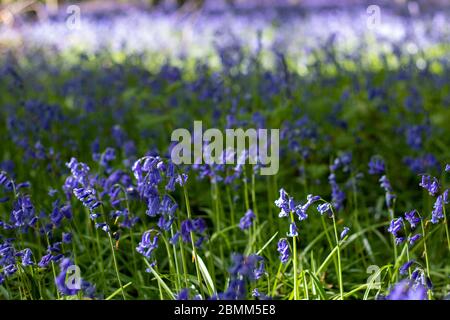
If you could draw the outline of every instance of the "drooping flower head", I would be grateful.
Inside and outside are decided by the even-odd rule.
[[[421,182],[419,183],[419,187],[420,186],[428,191],[431,196],[435,196],[439,191],[439,187],[440,188],[438,180],[434,177],[430,177],[429,175],[422,175]]]
[[[369,165],[368,163],[369,168],[368,172],[372,175],[379,175],[384,174],[385,170],[385,164],[384,160],[380,157],[376,156],[373,156],[370,160]]]
[[[277,251],[279,252],[280,256],[280,260],[284,265],[289,260],[290,254],[289,246],[287,240],[284,238],[278,241]]]
[[[253,222],[253,221],[256,217],[252,210],[249,209],[240,220],[239,226],[241,230],[246,230],[250,228],[252,226]]]

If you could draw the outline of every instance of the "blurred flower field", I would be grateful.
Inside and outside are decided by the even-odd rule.
[[[269,10],[174,12],[130,10],[108,15],[81,14],[80,28],[68,28],[65,14],[42,22],[0,28],[0,299],[227,299],[338,300],[342,299],[437,300],[450,298],[450,241],[448,215],[450,175],[450,11],[430,10],[424,15],[402,14],[381,6],[381,24],[368,28],[366,6],[324,10]],[[191,130],[194,122],[201,120],[205,128],[280,129],[279,172],[275,175],[259,175],[260,165],[193,164],[176,166],[171,160],[171,133],[179,127]]]

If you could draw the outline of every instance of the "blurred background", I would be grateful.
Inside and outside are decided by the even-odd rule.
[[[200,10],[214,11],[231,10],[244,11],[265,8],[309,10],[308,9],[349,7],[356,6],[368,6],[374,4],[393,9],[400,13],[411,13],[416,14],[421,11],[438,10],[449,10],[450,0],[382,0],[378,1],[354,0],[86,0],[76,1],[54,0],[22,0],[18,1],[8,0],[0,0],[0,23],[9,26],[25,21],[44,20],[56,15],[71,5],[79,5],[83,13],[109,13],[124,10],[131,7],[141,10],[156,10],[192,12]]]

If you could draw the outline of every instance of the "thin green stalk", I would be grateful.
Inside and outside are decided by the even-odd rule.
[[[292,260],[293,258],[294,277],[294,300],[298,300],[299,296],[298,295],[298,286],[297,282],[298,278],[297,271],[297,240],[297,236],[293,236],[293,255]],[[290,215],[291,223],[293,223],[295,222],[293,213],[291,211]]]
[[[108,236],[111,250],[116,274],[119,285],[120,286],[123,299],[123,300],[127,300],[126,299],[124,292],[124,289],[120,278],[118,266],[116,258],[115,251],[112,239],[110,232],[108,232]]]
[[[425,229],[424,226],[423,219],[421,219],[421,224],[423,240],[424,249],[424,253],[426,264],[426,269],[428,278],[431,279],[430,274],[429,261],[428,257],[428,253],[426,241]],[[432,298],[431,291],[432,290],[427,290],[428,294],[428,298],[430,299]]]
[[[198,264],[198,260],[197,253],[194,240],[194,236],[191,230],[190,234],[192,249],[197,276],[199,287],[200,292],[202,296],[204,295],[202,281],[201,282],[200,269]],[[184,185],[183,187],[183,191],[185,200],[187,213],[189,221],[191,218],[191,211],[188,194],[186,186]]]
[[[334,231],[337,249],[338,270],[338,279],[339,283],[340,295],[341,300],[343,300],[343,290],[342,271],[341,263],[340,250],[340,243],[339,239],[336,224],[334,211],[332,217],[333,221]]]
[[[446,235],[448,249],[450,252],[450,238],[448,226],[447,218],[446,214],[445,205],[443,205],[444,224]]]

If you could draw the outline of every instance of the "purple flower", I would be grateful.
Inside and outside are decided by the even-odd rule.
[[[53,257],[51,253],[49,253],[43,256],[38,264],[39,267],[42,268],[46,268],[52,260]]]
[[[278,241],[278,245],[277,250],[279,252],[280,256],[280,260],[284,265],[289,260],[290,254],[289,246],[287,240],[283,238]]]
[[[403,280],[398,283],[394,285],[394,286],[390,292],[386,297],[387,300],[427,300],[427,290],[422,284],[414,285],[412,281],[408,280]]]
[[[386,193],[385,197],[386,199],[386,204],[388,208],[391,208],[393,205],[395,198],[396,200],[396,195],[392,193],[393,190],[390,183],[389,179],[384,175],[379,179],[380,185],[385,191]]]
[[[13,206],[13,209],[10,216],[10,221],[15,227],[19,227],[24,228],[30,226],[34,226],[38,219],[35,215],[34,207],[29,196],[27,195],[20,195],[17,199]]]
[[[332,214],[331,205],[328,203],[322,203],[323,204],[319,204],[317,207],[318,212],[322,215],[324,214],[328,214],[330,217]]]
[[[185,220],[181,222],[181,229],[180,231],[183,242],[188,243],[190,240],[190,232],[194,231],[192,221],[188,219]]]
[[[400,216],[400,218],[394,219],[392,220],[388,229],[388,233],[389,232],[396,237],[397,237],[398,232],[403,228],[403,220]]]
[[[291,222],[293,223],[290,223],[289,233],[287,233],[287,236],[290,237],[294,237],[298,236],[298,230],[296,225],[295,222]]]
[[[279,199],[276,200],[275,203],[276,206],[281,209],[280,214],[279,212],[279,217],[287,217],[291,211],[291,204],[293,200],[289,198],[288,194],[286,192],[282,187],[279,191],[280,195]]]
[[[259,292],[258,288],[256,288],[252,290],[252,297],[253,297],[257,298],[261,296],[260,292]]]
[[[388,192],[392,191],[392,188],[389,179],[385,176],[387,175],[384,175],[379,179],[380,185],[386,192]]]
[[[338,211],[342,209],[343,207],[343,203],[346,197],[345,193],[341,189],[338,184],[336,180],[336,175],[333,173],[331,173],[328,178],[332,191],[332,204],[334,208]]]
[[[181,289],[179,293],[177,294],[176,295],[176,300],[189,300],[189,289],[187,288],[183,288],[185,289]]]
[[[155,217],[159,211],[160,207],[160,198],[158,194],[157,193],[153,193],[147,200],[147,209],[146,214],[151,217]]]
[[[428,176],[429,175],[422,175],[422,178],[420,183],[419,184],[419,185],[428,191],[430,195],[435,196],[439,191],[439,184],[436,178]]]
[[[254,254],[247,256],[240,254],[233,254],[232,259],[233,263],[229,270],[230,273],[233,278],[238,278],[241,276],[245,277],[252,281],[259,279],[265,272],[264,269],[264,259],[260,256]]]
[[[431,223],[436,224],[440,221],[439,220],[444,218],[443,211],[444,201],[444,197],[441,195],[439,195],[436,200],[433,206],[432,215]]]
[[[385,171],[385,163],[383,159],[379,157],[375,156],[373,156],[370,160],[369,165],[368,163],[369,168],[368,172],[372,175],[380,175],[384,173]]]
[[[405,221],[406,219],[409,223],[411,227],[411,229],[415,229],[415,228],[419,222],[420,224],[421,219],[418,215],[417,209],[416,211],[415,209],[413,210],[405,213]]]
[[[136,250],[138,253],[142,254],[145,258],[150,258],[154,250],[158,248],[158,238],[157,234],[155,234],[152,239],[151,233],[155,231],[151,230],[150,230],[145,232],[144,232]]]
[[[177,203],[170,197],[168,195],[164,195],[160,207],[161,213],[169,215],[169,216],[173,216],[175,212],[178,207]]]
[[[11,179],[8,176],[6,172],[2,171],[0,171],[0,186],[2,186],[6,189],[8,190],[12,190],[13,183]]]
[[[446,172],[450,172],[450,164],[446,164],[445,170]]]
[[[96,223],[95,226],[98,229],[100,229],[107,233],[111,232],[110,231],[110,230],[109,226],[105,223]]]
[[[415,260],[411,260],[402,265],[399,269],[400,274],[404,275],[405,274],[407,273],[409,269],[412,265],[414,262],[415,264]]]
[[[81,287],[81,279],[74,279],[76,283],[67,283],[67,273],[69,269],[73,266],[74,266],[70,259],[66,258],[65,258],[61,261],[60,266],[60,273],[55,279],[55,283],[58,289],[62,294],[67,295],[75,295],[80,291]]]
[[[349,232],[351,230],[347,227],[344,227],[343,231],[341,232],[340,237],[341,241]]]
[[[91,188],[85,188],[81,187],[83,188],[75,188],[74,187],[73,192],[77,199],[81,201],[85,207],[89,208],[92,214],[92,212],[101,205],[101,202],[97,201],[97,199],[95,196],[95,190]]]
[[[22,257],[22,264],[24,267],[34,265],[34,263],[32,260],[32,251],[28,248],[26,248],[20,253]]]
[[[62,242],[66,244],[70,244],[72,240],[72,233],[68,232],[69,233],[63,233],[62,236]]]
[[[415,242],[419,240],[421,238],[421,234],[417,234],[409,238],[409,242],[410,246],[413,246]]]
[[[245,214],[240,220],[239,226],[241,230],[246,230],[250,228],[252,226],[253,220],[256,217],[252,210],[249,209]]]
[[[303,205],[299,205],[295,207],[295,212],[297,215],[300,221],[304,220],[308,217],[307,213],[306,213],[309,207],[315,202],[319,201],[320,199],[320,197],[318,196],[314,196],[310,194],[307,197],[307,202]]]
[[[73,179],[79,184],[84,187],[86,187],[89,185],[88,176],[90,169],[86,164],[77,161],[77,159],[72,157],[70,161],[71,162],[66,163],[66,166],[70,169]]]

